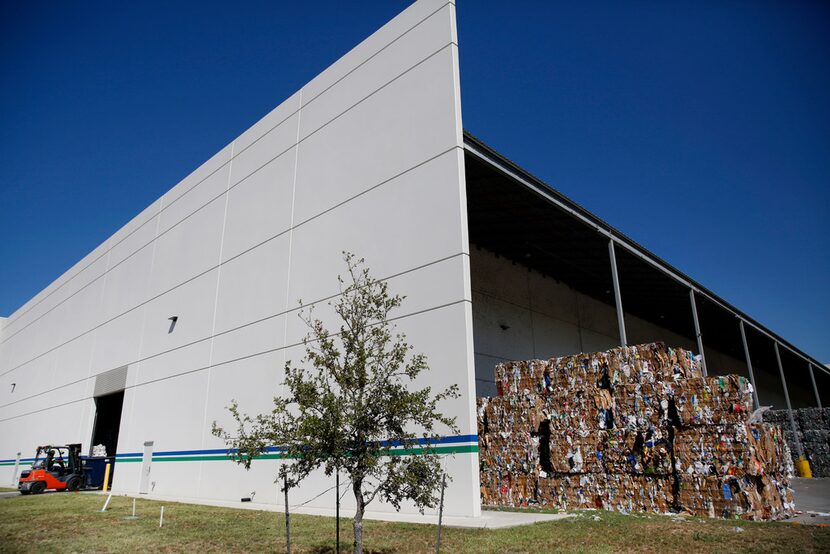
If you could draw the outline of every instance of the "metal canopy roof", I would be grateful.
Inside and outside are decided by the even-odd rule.
[[[695,292],[705,348],[710,347],[740,359],[745,359],[740,337],[739,321],[743,320],[746,328],[778,342],[795,357],[810,363],[827,377],[830,372],[823,364],[784,339],[572,200],[507,159],[465,130],[464,134],[469,232],[471,242],[563,282],[583,293],[609,304],[614,305],[608,240],[615,241],[623,306],[626,312],[650,321],[686,337],[694,337],[689,294],[690,289]],[[750,343],[758,343],[747,333]]]

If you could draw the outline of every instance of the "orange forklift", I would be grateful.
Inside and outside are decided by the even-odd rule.
[[[36,456],[30,470],[21,471],[18,487],[19,492],[24,495],[33,494],[40,494],[49,488],[58,491],[76,491],[86,486],[85,469],[80,456],[81,444],[71,444],[59,446],[47,445],[38,447]]]

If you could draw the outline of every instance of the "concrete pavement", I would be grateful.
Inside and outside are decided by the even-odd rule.
[[[794,490],[796,509],[802,512],[793,519],[798,522],[805,524],[830,524],[830,478],[817,478],[811,479],[793,478],[790,485]]]

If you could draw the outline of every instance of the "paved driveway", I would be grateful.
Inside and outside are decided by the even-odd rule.
[[[795,517],[796,521],[807,524],[830,524],[830,478],[803,479],[795,477],[791,482],[795,497],[796,509],[804,513]]]

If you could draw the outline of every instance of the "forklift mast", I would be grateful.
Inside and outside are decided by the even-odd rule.
[[[81,458],[81,443],[64,445],[50,445],[38,446],[37,449],[34,466],[37,462],[42,460],[42,467],[47,469],[51,467],[54,460],[53,452],[63,463],[67,464],[67,469],[72,473],[82,473],[83,469]],[[67,454],[64,460],[64,450]]]
[[[77,444],[71,444],[67,445],[68,451],[69,462],[72,473],[76,473],[80,474],[84,471],[82,470],[81,453],[81,446],[83,446],[79,443]]]

